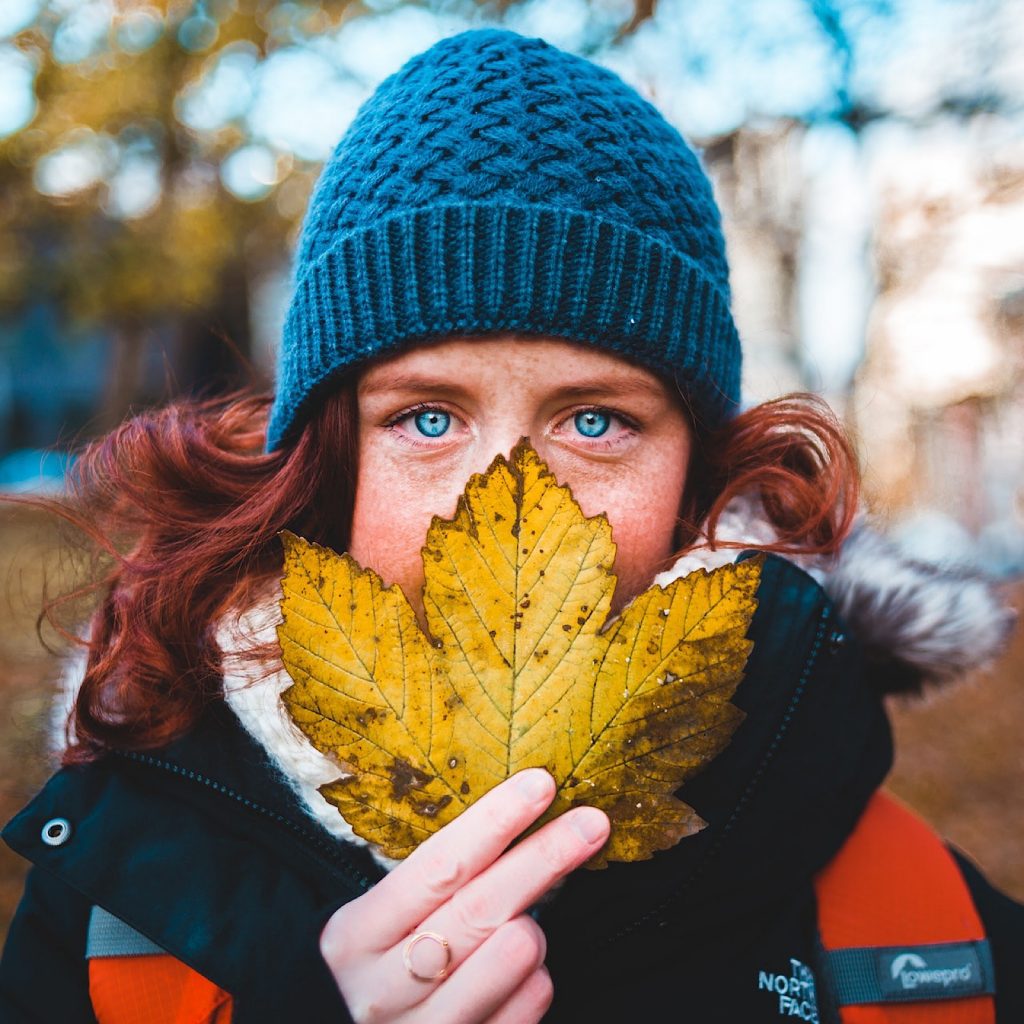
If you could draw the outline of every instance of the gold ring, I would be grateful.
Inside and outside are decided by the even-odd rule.
[[[448,941],[442,936],[432,931],[424,931],[416,934],[407,941],[403,949],[402,955],[404,964],[410,975],[418,980],[427,981],[437,980],[445,977],[451,960],[451,953]],[[411,960],[412,952],[417,943],[423,940],[431,940],[439,945],[444,951],[446,959],[444,965],[435,973],[431,975],[420,974],[414,967]]]

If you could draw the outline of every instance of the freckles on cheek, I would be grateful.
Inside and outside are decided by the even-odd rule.
[[[617,609],[647,588],[657,573],[667,568],[674,557],[679,498],[676,487],[652,488],[649,483],[642,487],[622,489],[604,502],[616,547],[615,571],[618,581],[615,604]]]
[[[629,559],[632,552],[649,561],[672,554],[683,481],[675,478],[673,474],[662,469],[655,474],[627,474],[620,472],[607,480],[587,483],[574,489],[574,495],[587,517],[604,513],[611,524],[619,558]],[[659,480],[660,486],[652,486],[651,479]]]
[[[363,567],[371,568],[379,574],[386,584],[398,583],[407,594],[410,587],[422,583],[422,567],[420,553],[431,518],[396,494],[360,487],[355,507],[349,553]]]
[[[360,466],[349,549],[349,553],[360,565],[377,571],[386,584],[397,583],[415,607],[423,582],[421,550],[434,514],[449,517],[453,514],[462,484],[434,479],[420,467],[404,464],[394,467],[387,462],[368,459]]]
[[[659,514],[663,510],[635,509],[626,515],[615,519],[614,513],[609,517],[612,525],[613,537],[617,546],[617,560],[619,571],[638,572],[643,576],[663,559],[672,554],[676,520],[673,514]]]

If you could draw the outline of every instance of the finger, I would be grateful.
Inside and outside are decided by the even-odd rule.
[[[375,949],[386,950],[410,933],[426,917],[462,886],[492,862],[546,809],[554,795],[554,780],[545,770],[535,768],[522,771],[501,783],[473,804],[457,818],[424,842],[402,863],[361,898],[338,912],[327,925],[328,933],[339,919],[337,926],[375,937]]]
[[[546,951],[546,943],[541,929],[528,915],[522,915],[514,920],[506,922],[498,929],[442,984],[418,1007],[411,1019],[426,1022],[444,1021],[448,1024],[471,1024],[484,1020],[502,1008],[541,964]]]
[[[415,933],[430,932],[444,937],[447,942],[448,974],[453,977],[497,930],[520,915],[562,877],[593,855],[605,842],[609,829],[608,817],[595,807],[580,807],[567,812],[527,838],[478,875],[414,929]],[[381,954],[373,966],[381,987],[388,987],[388,1006],[404,1010],[430,998],[433,988],[448,987],[450,981],[424,980],[411,976],[405,964],[406,935],[392,949]]]
[[[553,1000],[554,991],[552,981],[545,965],[542,965],[530,975],[499,1010],[485,1021],[484,1024],[535,1024],[541,1020],[550,1007]]]
[[[606,841],[610,828],[607,816],[596,807],[579,807],[565,813],[514,847],[469,882],[418,926],[417,931],[431,931],[445,936],[449,943],[453,968],[459,964],[496,929],[534,904],[557,882],[592,856]]]

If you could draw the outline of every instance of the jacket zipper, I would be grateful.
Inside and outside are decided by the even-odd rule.
[[[150,767],[159,769],[202,785],[235,801],[247,809],[284,827],[325,856],[330,861],[337,865],[349,880],[356,883],[363,892],[367,891],[375,884],[348,859],[343,847],[334,847],[305,829],[290,819],[262,805],[243,796],[229,787],[200,773],[140,752],[118,750],[113,752],[118,756]]]

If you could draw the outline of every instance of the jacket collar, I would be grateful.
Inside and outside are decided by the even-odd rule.
[[[1013,619],[982,580],[965,572],[939,569],[909,560],[896,547],[862,522],[853,532],[838,557],[788,556],[789,563],[806,571],[834,602],[839,617],[872,657],[876,690],[916,689],[927,681],[942,682],[993,659],[1008,635]],[[274,642],[281,617],[276,594],[219,623],[217,638],[223,654],[225,700],[246,731],[256,740],[309,814],[332,836],[362,845],[338,810],[319,793],[320,787],[337,779],[339,766],[314,748],[291,720],[279,696],[292,682],[280,662],[257,668],[237,655],[251,644]],[[735,560],[744,548],[758,548],[775,542],[778,538],[760,503],[748,496],[731,502],[719,520],[717,535],[727,546],[693,548],[653,582],[662,586],[699,568],[711,569]],[[781,619],[771,627],[774,635],[793,633],[794,625]],[[375,853],[379,862],[390,869],[396,862]]]

